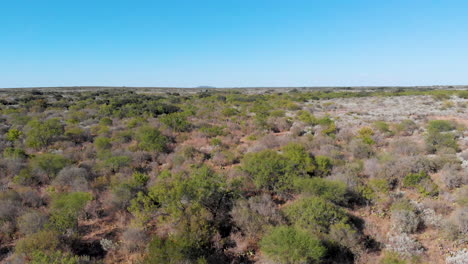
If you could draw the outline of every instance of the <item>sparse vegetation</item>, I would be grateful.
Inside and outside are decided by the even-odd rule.
[[[82,90],[5,90],[0,92],[0,260],[6,263],[253,263],[379,263],[387,264],[436,263],[461,263],[467,232],[467,125],[466,91],[426,88],[306,89],[216,89],[198,90],[116,89],[99,89]]]

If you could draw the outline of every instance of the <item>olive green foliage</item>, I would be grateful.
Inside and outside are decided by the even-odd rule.
[[[55,154],[48,153],[44,154],[41,154],[36,156],[31,160],[31,164],[32,168],[38,168],[45,172],[49,177],[50,178],[54,178],[61,169],[62,169],[70,163],[70,161],[64,157],[58,154]]]
[[[215,173],[208,166],[203,166],[200,168],[192,170],[188,176],[179,174],[168,177],[158,184],[151,187],[149,194],[154,200],[158,202],[164,211],[176,217],[189,205],[197,207],[198,206],[202,206],[214,212],[218,207],[220,202],[226,194],[227,188],[225,180],[221,175]]]
[[[3,152],[3,156],[6,158],[15,159],[25,159],[29,157],[29,156],[23,149],[11,147],[6,147]]]
[[[316,117],[311,114],[311,113],[307,111],[301,110],[302,111],[298,111],[296,117],[301,121],[309,125],[316,125],[317,123],[318,122]]]
[[[401,258],[397,253],[391,252],[386,252],[383,258],[380,263],[381,264],[407,264],[407,261]]]
[[[259,188],[263,188],[279,192],[283,192],[289,190],[293,187],[293,179],[296,177],[305,177],[313,173],[316,169],[313,158],[308,154],[303,146],[293,143],[284,147],[281,154],[272,150],[266,150],[255,153],[247,153],[242,161],[242,167],[252,178],[255,184]]]
[[[138,147],[143,150],[150,151],[156,151],[161,152],[166,150],[167,142],[168,144],[168,139],[166,136],[162,135],[160,131],[158,129],[150,127],[142,127],[137,131],[136,136],[137,141],[138,139]]]
[[[403,185],[406,187],[414,187],[418,184],[424,179],[428,179],[429,177],[426,172],[422,172],[418,173],[411,173],[406,176],[403,180]]]
[[[17,129],[12,128],[14,129],[9,129],[7,133],[6,134],[6,139],[9,141],[17,141],[23,134],[23,132]]]
[[[104,165],[112,171],[115,172],[119,171],[122,168],[129,166],[132,160],[131,157],[125,156],[110,156],[104,161]]]
[[[319,155],[314,157],[315,160],[316,168],[314,171],[315,175],[318,176],[326,176],[330,174],[333,166],[333,160],[328,157]]]
[[[53,251],[57,249],[60,245],[59,237],[57,233],[53,231],[48,230],[44,230],[27,236],[19,240],[15,248],[15,254],[24,254],[29,255],[35,252],[40,251]]]
[[[320,197],[304,197],[293,203],[285,208],[284,211],[289,220],[298,227],[318,233],[328,233],[331,225],[339,223],[347,223],[349,219],[345,211],[338,206]]]
[[[403,185],[406,187],[412,187],[417,188],[420,193],[426,196],[434,196],[438,194],[438,187],[425,172],[421,172],[419,173],[411,173],[406,176],[403,180]]]
[[[324,135],[334,137],[336,132],[337,132],[335,121],[328,116],[324,116],[326,117],[321,118],[316,122],[323,127],[323,130],[320,132]]]
[[[53,198],[51,204],[51,210],[50,223],[51,227],[58,231],[63,233],[68,230],[75,230],[77,226],[77,221],[79,216],[86,205],[88,201],[92,200],[92,196],[90,193],[82,192],[72,192],[68,193],[59,194]]]
[[[435,152],[445,148],[450,148],[458,152],[459,148],[459,147],[454,134],[450,132],[440,133],[442,132],[433,131],[429,131],[425,138],[427,150],[431,153],[435,153]]]
[[[205,134],[209,137],[214,137],[224,135],[224,127],[212,125],[202,125],[204,126],[200,127],[200,132],[201,132]]]
[[[280,263],[291,264],[314,263],[318,263],[326,255],[326,248],[321,244],[320,240],[315,237],[308,232],[296,227],[284,226],[279,226],[274,228],[267,234],[263,238],[260,243],[261,250],[267,257],[276,262]]]
[[[245,155],[242,161],[242,168],[252,177],[255,184],[258,188],[263,188],[276,191],[283,191],[288,188],[292,180],[291,173],[287,158],[286,158],[274,150],[265,150],[257,153],[249,153]]]
[[[147,221],[152,213],[158,208],[170,219],[176,219],[187,213],[186,211],[198,212],[203,208],[211,212],[216,212],[227,194],[227,187],[224,178],[214,172],[206,166],[202,166],[201,168],[193,169],[188,175],[183,173],[172,175],[166,171],[159,175],[160,180],[154,186],[150,187],[147,195],[142,192],[138,193],[137,197],[131,201],[131,205],[129,211],[138,217],[141,222]]]
[[[433,120],[429,122],[427,127],[428,131],[435,132],[445,132],[450,131],[456,129],[456,126],[453,122],[445,120]]]
[[[358,138],[359,138],[365,143],[369,145],[372,145],[376,143],[372,137],[374,135],[374,131],[369,127],[362,127],[358,132]]]
[[[282,148],[282,152],[283,156],[287,159],[290,167],[293,167],[289,170],[295,170],[301,175],[305,175],[314,172],[315,168],[313,159],[305,149],[304,147],[295,143],[291,143]],[[321,168],[317,168],[318,170]]]
[[[146,258],[143,263],[146,264],[174,264],[179,263],[198,264],[202,264],[206,263],[202,250],[196,245],[198,241],[176,236],[164,239],[155,236],[150,243],[148,250],[148,254]]]
[[[32,259],[27,263],[34,264],[42,264],[46,263],[51,264],[78,264],[83,263],[80,259],[80,257],[69,254],[62,251],[55,251],[48,253],[47,253],[40,251],[36,251],[32,253],[30,257]]]
[[[96,137],[94,140],[94,144],[97,150],[102,151],[111,149],[112,147],[111,139],[107,137]]]
[[[378,131],[382,133],[385,133],[389,135],[393,135],[394,134],[390,129],[390,127],[388,123],[383,121],[377,121],[373,123],[373,127]]]
[[[178,113],[173,113],[160,116],[159,118],[160,122],[164,124],[175,131],[180,132],[188,131],[192,125],[188,122],[187,117],[187,113],[183,112],[176,112]]]
[[[334,181],[322,178],[315,177],[313,178],[296,178],[295,183],[296,189],[302,193],[307,195],[318,196],[333,203],[337,204],[346,205],[350,197],[347,189],[346,184],[340,181]]]
[[[53,139],[63,134],[64,133],[64,129],[59,119],[54,118],[42,121],[34,119],[27,123],[26,144],[28,147],[39,148],[45,147],[51,143]]]
[[[240,112],[237,109],[233,108],[226,108],[222,109],[221,113],[225,116],[227,117],[231,117],[236,115]]]

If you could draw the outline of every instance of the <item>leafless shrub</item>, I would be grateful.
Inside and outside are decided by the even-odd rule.
[[[365,174],[371,177],[377,177],[382,168],[380,163],[376,158],[372,158],[364,161],[364,174]]]
[[[445,202],[437,200],[429,199],[428,199],[423,202],[424,206],[424,207],[429,208],[433,210],[438,214],[447,215],[453,210],[451,206]]]
[[[128,252],[133,252],[140,251],[144,249],[148,240],[148,236],[145,232],[144,230],[138,228],[130,227],[122,233],[122,239],[124,247]]]
[[[260,231],[264,229],[268,225],[275,225],[281,223],[283,219],[276,206],[269,195],[265,194],[264,195],[258,196],[253,197],[247,200],[242,200],[238,201],[232,210],[231,214],[235,223],[246,235],[251,236],[259,235]]]
[[[48,217],[44,214],[38,211],[32,211],[24,214],[19,217],[18,222],[18,227],[20,232],[25,235],[31,234],[35,233],[39,231],[44,227],[48,220]]]
[[[415,239],[411,238],[408,234],[404,233],[399,233],[401,234],[394,234],[390,235],[389,239],[389,243],[385,246],[390,250],[396,252],[401,255],[407,257],[412,257],[417,255],[421,255],[424,251],[424,249],[421,243]]]
[[[343,182],[351,189],[356,189],[360,183],[359,182],[359,175],[362,170],[362,166],[358,163],[346,163],[345,165],[333,167],[331,175],[328,178],[332,180],[342,181]]]
[[[465,151],[460,154],[460,157],[463,158],[463,160],[468,161],[468,150]]]
[[[0,223],[3,219],[3,221],[14,221],[16,217],[20,212],[21,208],[20,204],[16,201],[10,200],[1,200],[0,203]]]
[[[349,150],[354,157],[359,159],[368,158],[373,154],[373,150],[371,146],[367,144],[365,144],[362,140],[358,139],[354,139],[350,142],[349,146]]]
[[[292,124],[291,121],[286,118],[282,117],[270,117],[267,122],[269,127],[275,132],[280,132],[287,131],[291,128]]]
[[[274,149],[288,144],[291,140],[292,139],[288,136],[279,136],[271,134],[268,134],[259,140],[250,147],[247,151],[248,152],[256,152],[261,151],[267,149]]]
[[[393,230],[402,233],[412,233],[416,232],[420,224],[420,218],[415,212],[407,210],[394,210],[396,211],[392,211],[391,217],[392,227]]]
[[[66,167],[59,172],[57,176],[53,181],[53,185],[58,186],[69,186],[75,191],[88,191],[88,184],[87,179],[90,178],[89,174],[87,170],[83,168],[73,167]]]
[[[355,135],[354,135],[353,131],[346,127],[342,128],[341,127],[336,135],[336,139],[345,143],[349,143]]]
[[[457,188],[465,184],[468,184],[468,174],[464,171],[462,171],[462,168],[457,164],[447,164],[442,168],[441,172],[441,176],[442,180],[448,188],[452,189]]]
[[[23,205],[31,207],[39,207],[44,204],[44,202],[42,198],[39,194],[38,192],[28,188],[28,189],[25,190],[20,192],[19,193],[21,197]]]
[[[461,239],[466,241],[466,239],[468,232],[468,207],[462,207],[455,211],[452,215],[444,224],[444,229],[447,235],[450,239],[455,240]]]
[[[468,259],[468,249],[465,248],[453,253],[453,255],[447,257],[446,260],[446,264],[466,264],[466,262]]]
[[[392,142],[391,147],[392,152],[398,155],[412,156],[420,154],[423,150],[421,146],[420,146],[415,142],[409,139],[399,139]]]

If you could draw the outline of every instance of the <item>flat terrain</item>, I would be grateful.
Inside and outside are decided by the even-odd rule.
[[[250,88],[61,87],[0,89],[0,259],[2,263],[155,263],[436,263],[458,264],[468,260],[468,86],[429,86],[425,87],[295,87]]]

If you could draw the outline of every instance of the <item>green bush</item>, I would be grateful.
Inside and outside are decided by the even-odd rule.
[[[260,249],[267,257],[276,262],[281,263],[295,264],[308,263],[317,263],[326,255],[326,249],[319,240],[309,233],[295,227],[283,226],[279,226],[274,228],[267,234],[263,238],[260,242]]]
[[[450,148],[458,152],[459,148],[459,147],[454,134],[449,132],[442,133],[435,131],[430,131],[426,136],[425,141],[427,150],[431,153],[435,153],[435,152],[445,148]]]
[[[220,126],[209,125],[205,125],[201,127],[200,126],[200,131],[209,137],[214,137],[224,135],[224,127]]]
[[[106,117],[102,118],[99,122],[100,125],[105,126],[111,126],[113,123],[112,119],[108,118],[109,117]]]
[[[433,120],[429,122],[427,127],[428,131],[433,132],[444,132],[451,131],[455,129],[456,129],[456,125],[451,121],[443,120]]]
[[[415,187],[424,179],[430,178],[429,177],[426,172],[421,172],[419,173],[411,173],[406,176],[405,177],[403,180],[403,185],[406,187]]]
[[[295,143],[290,143],[282,148],[282,154],[287,160],[291,168],[288,170],[295,171],[300,175],[304,175],[310,174],[316,170],[313,159],[303,146]]]
[[[224,116],[229,117],[231,117],[237,115],[239,113],[237,109],[233,108],[224,108],[221,112]]]
[[[336,204],[347,204],[349,198],[347,189],[346,184],[340,181],[334,181],[321,178],[315,177],[313,178],[297,178],[294,182],[296,189],[305,194],[309,195],[318,196],[322,198],[332,202]]]
[[[6,158],[15,159],[25,159],[29,157],[29,155],[22,149],[11,147],[6,147],[3,152],[3,156]]]
[[[249,153],[245,155],[242,161],[242,169],[248,173],[252,177],[257,188],[263,188],[275,191],[284,191],[292,187],[293,174],[290,170],[289,162],[285,157],[273,150],[265,150],[255,153]]]
[[[29,147],[36,148],[36,149],[44,147],[50,144],[53,139],[63,134],[64,130],[63,126],[59,120],[60,119],[52,118],[54,119],[49,119],[42,122],[36,119],[31,120],[26,126],[27,130],[26,137],[26,145]]]
[[[298,227],[318,233],[328,233],[331,225],[339,223],[347,223],[349,219],[345,211],[338,206],[320,197],[305,197],[284,208],[284,211],[289,220]]]
[[[107,137],[96,137],[94,140],[94,144],[97,150],[102,151],[106,150],[110,150],[112,147],[111,139]]]
[[[62,251],[45,252],[41,251],[35,251],[31,253],[29,264],[45,264],[43,263],[52,264],[80,264],[84,263],[79,256],[75,256],[69,253],[66,253]]]
[[[389,124],[383,121],[377,121],[373,123],[373,127],[382,133],[387,133],[392,134],[392,130],[391,132]]]
[[[168,142],[168,138],[161,134],[161,133],[158,129],[150,127],[142,127],[137,131],[136,136],[136,138],[138,142],[138,147],[143,150],[148,151],[156,151],[161,152],[166,150],[166,146]]]
[[[374,135],[374,131],[369,127],[362,127],[358,132],[358,138],[359,138],[366,144],[371,145],[375,144],[375,142],[372,137]]]
[[[159,118],[160,122],[164,124],[175,131],[180,132],[188,131],[192,125],[188,122],[187,118],[187,114],[183,112],[176,112],[178,113],[173,113],[160,116]]]
[[[132,160],[131,157],[125,156],[110,156],[112,157],[108,157],[104,162],[104,165],[108,168],[114,172],[116,172],[120,170],[122,168],[129,166]]]
[[[58,154],[44,153],[46,154],[41,154],[36,156],[31,160],[31,164],[32,168],[38,168],[45,172],[49,177],[50,178],[54,178],[60,170],[67,166],[70,162],[69,160]]]
[[[321,177],[329,175],[333,166],[333,161],[329,157],[318,155],[319,156],[315,156],[316,169],[314,170],[314,174]]]
[[[17,141],[23,134],[23,132],[17,129],[9,129],[7,133],[6,134],[6,139],[9,141]]]
[[[33,184],[36,183],[35,180],[34,176],[32,174],[30,169],[28,168],[24,168],[23,170],[22,168],[18,174],[19,175],[14,176],[13,181],[14,183],[28,186]]]
[[[15,249],[15,253],[19,255],[24,254],[28,255],[28,256],[34,252],[39,251],[52,251],[57,249],[60,245],[59,237],[57,233],[53,231],[48,230],[44,230],[24,237],[17,242]]]
[[[82,212],[87,203],[92,199],[92,194],[85,192],[73,192],[69,193],[60,194],[53,198],[51,202],[51,208],[50,225],[56,230],[62,233],[68,230],[76,230],[78,224],[77,220],[79,216]]]
[[[312,126],[317,124],[317,118],[310,113],[310,112],[303,110],[299,111],[298,110],[296,117],[301,121],[307,124]]]

